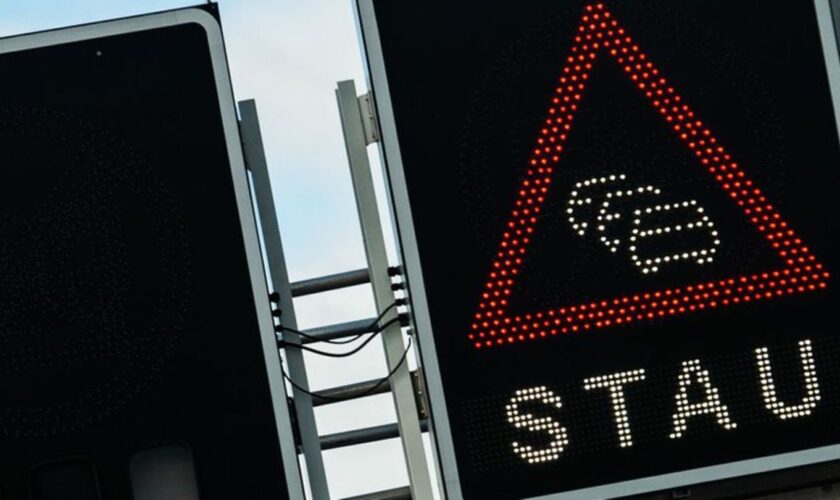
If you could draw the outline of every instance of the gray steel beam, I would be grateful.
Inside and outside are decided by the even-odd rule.
[[[295,312],[273,197],[259,124],[255,101],[247,100],[239,103],[242,134],[247,163],[253,177],[254,188],[273,290],[279,293],[280,299],[277,307],[282,311],[282,324],[293,328],[297,327]],[[306,392],[309,386],[302,352],[298,349],[288,349],[286,353],[290,376],[303,391],[293,387],[294,406],[296,414],[301,444],[312,494],[315,500],[329,500],[329,493],[311,397]],[[284,335],[284,339],[293,342],[300,342],[300,337],[289,332]]]
[[[321,446],[322,450],[326,450],[363,444],[401,437],[399,423],[393,423],[367,428],[347,431],[321,436]],[[424,432],[428,432],[428,421],[424,419],[419,421],[419,428]]]
[[[291,284],[291,289],[293,297],[299,297],[364,284],[371,282],[367,268],[357,270],[320,277],[295,282]]]
[[[389,269],[389,264],[367,149],[369,135],[365,130],[376,130],[363,123],[362,103],[357,94],[353,81],[338,82],[336,94],[362,232],[377,311],[385,311],[395,300]],[[403,362],[405,347],[401,326],[397,323],[384,330],[381,335],[389,372],[393,372],[391,383],[393,399],[397,416],[397,426],[402,443],[413,498],[419,500],[433,499],[431,479],[422,438],[417,404],[408,364]],[[394,309],[383,319],[387,321],[397,313]],[[370,118],[371,107],[366,106],[366,117]]]

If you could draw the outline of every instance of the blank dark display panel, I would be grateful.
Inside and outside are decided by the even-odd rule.
[[[836,273],[840,150],[827,65],[838,66],[828,1],[616,0],[601,3],[541,1],[421,2],[366,0],[359,2],[401,242],[421,345],[429,374],[440,456],[456,465],[445,473],[449,495],[473,499],[538,497],[595,498],[645,492],[840,458],[840,349]]]
[[[235,129],[223,121],[234,113],[232,97],[219,86],[228,85],[218,21],[208,11],[194,9],[0,40],[0,45],[0,195],[0,490],[4,499],[52,498],[73,493],[73,498],[132,499],[131,459],[146,450],[174,445],[191,451],[200,499],[288,499],[273,399],[267,366],[277,366],[276,351],[265,352],[258,316],[269,311],[259,256],[254,254],[255,229],[249,207],[241,154]]]

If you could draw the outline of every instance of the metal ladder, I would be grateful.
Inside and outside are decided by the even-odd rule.
[[[432,500],[433,492],[422,436],[430,428],[421,373],[409,371],[408,363],[401,363],[406,349],[401,324],[395,323],[382,331],[381,335],[389,373],[394,372],[388,381],[373,380],[336,387],[310,394],[303,355],[300,349],[290,348],[284,350],[288,374],[300,389],[292,387],[292,411],[297,423],[298,451],[304,458],[312,497],[316,500],[330,500],[322,451],[400,437],[408,472],[410,484],[405,487],[358,496],[347,500],[392,500],[401,499]],[[369,94],[358,96],[353,81],[338,82],[336,94],[366,253],[368,268],[291,283],[289,279],[274,204],[255,100],[240,101],[240,127],[247,166],[252,178],[254,197],[261,227],[265,254],[279,322],[287,328],[297,329],[293,298],[369,283],[372,287],[377,311],[380,315],[396,301],[395,290],[401,287],[392,280],[400,270],[389,266],[367,150],[368,145],[378,141],[378,131]],[[313,408],[334,403],[388,392],[392,394],[397,417],[396,423],[325,435],[319,435]],[[322,340],[341,339],[369,332],[375,317],[307,330],[307,338],[285,330],[282,340],[293,343],[308,344]],[[382,323],[395,316],[395,309],[385,313]]]

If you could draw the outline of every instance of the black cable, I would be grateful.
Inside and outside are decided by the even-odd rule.
[[[396,365],[389,373],[370,388],[358,394],[348,397],[341,398],[322,395],[308,391],[293,381],[287,374],[281,364],[281,368],[284,379],[288,381],[292,387],[305,394],[309,395],[310,397],[323,399],[338,402],[364,397],[375,393],[383,384],[391,379],[402,366],[405,362],[412,343],[411,337],[408,337],[408,341],[405,349],[400,359]]]
[[[316,354],[329,357],[338,358],[342,358],[351,356],[359,352],[365,347],[380,333],[395,323],[401,323],[403,319],[401,314],[400,316],[393,318],[382,325],[372,332],[370,336],[357,346],[349,351],[342,353],[333,353],[312,348],[302,344],[287,342],[282,343],[284,347],[291,347]]]
[[[365,330],[371,330],[356,335],[351,338],[342,340],[336,340],[324,339],[311,335],[299,330],[279,325],[276,327],[281,331],[288,331],[296,334],[302,337],[315,341],[336,345],[344,345],[352,343],[369,333],[373,333],[377,325],[389,311],[398,305],[398,302],[394,302],[383,310],[380,314]],[[291,346],[296,346],[299,344],[290,343]]]

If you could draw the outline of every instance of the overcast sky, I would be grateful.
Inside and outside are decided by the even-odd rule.
[[[365,267],[364,254],[333,91],[338,80],[355,79],[361,92],[365,86],[351,0],[220,0],[220,4],[236,99],[257,99],[280,225],[291,278],[296,280]],[[0,2],[0,36],[4,36],[191,5],[197,2],[177,0],[18,0]],[[324,453],[332,498],[340,498],[408,484],[399,443],[394,440]],[[299,300],[296,304],[300,326],[308,327],[374,316],[372,296],[367,286]],[[308,357],[310,383],[316,389],[381,377],[387,372],[379,341],[375,342],[352,359],[338,360]],[[321,434],[395,421],[389,394],[321,408],[317,415]]]

